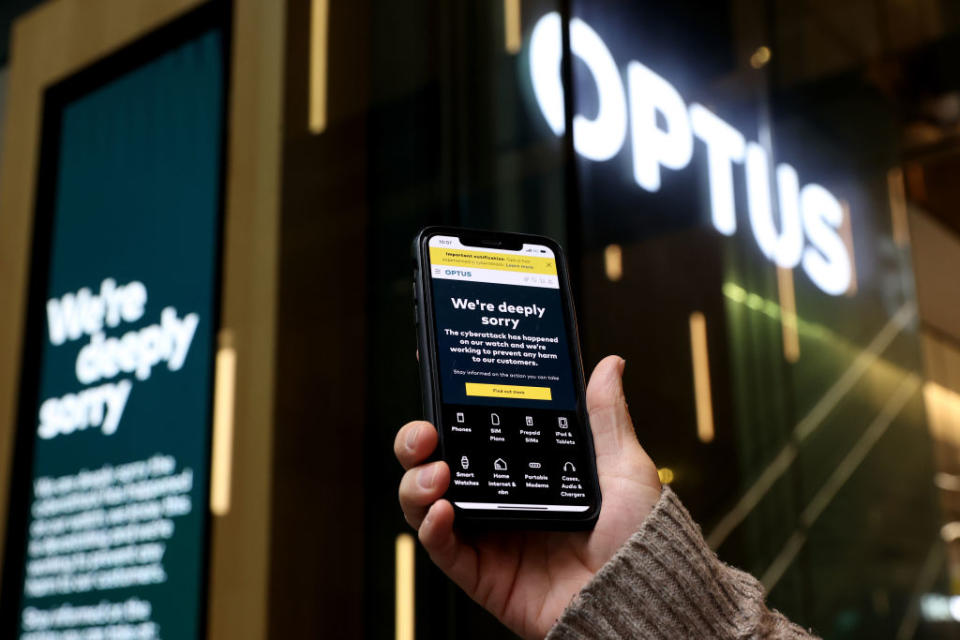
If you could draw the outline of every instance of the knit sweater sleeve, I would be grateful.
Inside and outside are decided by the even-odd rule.
[[[660,499],[639,529],[581,591],[564,612],[548,635],[547,640],[655,638],[668,640],[694,638],[738,639],[743,638],[771,638],[781,640],[798,640],[816,637],[788,621],[782,614],[765,607],[762,586],[753,576],[722,563],[705,542],[698,526],[669,487],[665,487]]]

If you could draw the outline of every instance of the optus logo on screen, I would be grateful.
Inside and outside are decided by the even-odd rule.
[[[786,162],[775,166],[775,181],[781,222],[779,233],[774,222],[771,197],[770,162],[764,146],[746,139],[738,130],[698,103],[687,104],[671,83],[638,61],[628,62],[625,81],[606,44],[588,24],[575,17],[570,22],[570,49],[589,71],[597,89],[598,111],[592,119],[576,113],[573,118],[573,145],[578,154],[593,161],[606,161],[617,155],[625,144],[629,127],[634,182],[648,192],[657,192],[661,185],[661,169],[680,170],[688,166],[693,157],[695,137],[706,145],[712,225],[724,236],[737,232],[732,164],[745,164],[747,201],[751,229],[763,254],[784,269],[801,265],[814,284],[829,295],[845,294],[852,280],[851,258],[838,232],[844,216],[842,205],[832,193],[817,183],[800,186],[797,171]],[[565,127],[561,74],[561,17],[555,12],[542,16],[532,31],[529,48],[530,76],[536,100],[547,123],[556,135],[563,135]]]
[[[50,343],[55,347],[86,338],[88,342],[79,351],[75,364],[76,380],[87,387],[78,392],[47,399],[40,405],[38,436],[47,439],[97,427],[107,436],[116,432],[133,388],[133,380],[126,378],[111,382],[103,382],[124,374],[132,374],[136,380],[147,381],[155,367],[164,364],[171,372],[181,369],[187,357],[199,320],[197,313],[189,313],[180,318],[175,308],[169,305],[160,312],[159,322],[128,331],[119,336],[106,337],[106,330],[137,322],[143,318],[148,295],[146,286],[138,280],[118,286],[114,279],[103,279],[97,294],[87,287],[47,301],[47,323]]]

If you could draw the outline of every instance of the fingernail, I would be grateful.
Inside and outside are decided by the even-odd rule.
[[[625,359],[621,357],[620,360],[620,368],[622,374],[625,368],[626,362],[626,360]]]
[[[422,487],[420,488],[428,489],[432,488],[434,484],[437,471],[436,465],[432,465],[420,470],[418,473],[418,484]]]
[[[418,436],[420,428],[418,425],[416,428],[411,429],[406,438],[406,447],[411,450],[415,448],[416,443]]]

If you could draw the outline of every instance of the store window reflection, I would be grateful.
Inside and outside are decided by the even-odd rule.
[[[948,637],[959,629],[925,615],[959,592],[952,522],[959,520],[951,393],[960,393],[942,326],[933,332],[931,304],[958,318],[952,278],[941,276],[924,302],[924,273],[958,260],[960,249],[933,249],[915,236],[922,221],[953,210],[958,194],[946,195],[950,164],[942,158],[918,163],[914,154],[951,153],[959,79],[944,70],[960,42],[960,11],[947,2],[792,3],[788,2],[551,2],[509,0],[415,14],[440,28],[431,43],[447,54],[438,66],[414,52],[399,61],[374,36],[372,134],[370,141],[375,313],[406,314],[406,280],[394,272],[393,238],[427,221],[546,233],[564,239],[571,254],[587,367],[609,352],[627,359],[626,389],[641,441],[693,512],[720,556],[761,578],[775,607],[830,638]],[[370,393],[389,399],[377,413],[384,419],[410,405],[414,384],[400,393],[390,365],[374,371]],[[502,633],[454,592],[448,622],[460,634]],[[417,578],[420,597],[445,587],[427,564]],[[375,354],[390,344],[390,323],[376,322]],[[401,20],[403,39],[418,30]]]
[[[872,3],[875,20],[865,21],[845,6],[739,2],[699,3],[572,2],[569,7],[539,2],[504,2],[502,20],[492,11],[478,25],[455,24],[491,49],[501,38],[514,59],[490,52],[501,81],[486,85],[472,53],[463,50],[439,78],[440,110],[451,126],[437,141],[453,168],[438,169],[438,185],[449,185],[455,207],[417,218],[550,233],[565,237],[574,263],[587,366],[608,353],[620,353],[628,361],[627,390],[641,441],[694,513],[720,556],[756,574],[770,592],[772,604],[827,637],[927,637],[944,623],[926,620],[924,595],[952,595],[945,528],[935,477],[944,479],[941,445],[952,428],[947,392],[929,386],[930,347],[920,348],[926,315],[915,294],[911,216],[916,206],[904,144],[905,118],[922,88],[905,91],[898,81],[925,55],[930,70],[945,60],[958,18],[942,3]],[[457,99],[465,91],[482,101],[498,96],[489,112]],[[395,220],[387,191],[377,191],[385,219]],[[563,67],[563,25],[569,25],[570,69]],[[389,139],[373,141],[373,155],[386,157]],[[520,5],[522,45],[512,40]],[[438,586],[428,572],[420,594]],[[453,613],[457,627],[474,613]]]
[[[633,366],[627,380],[631,408],[642,407],[637,432],[658,463],[674,470],[673,484],[691,507],[720,556],[751,571],[764,582],[774,606],[829,637],[912,637],[921,627],[919,591],[950,593],[941,532],[942,516],[932,481],[937,467],[930,436],[940,441],[950,396],[926,387],[913,275],[902,164],[903,109],[910,96],[890,92],[898,57],[956,30],[949,11],[934,3],[875,3],[882,22],[866,24],[843,7],[723,2],[695,15],[689,2],[655,12],[640,4],[574,3],[574,19],[591,26],[619,67],[631,121],[622,150],[603,163],[578,149],[587,352],[592,359],[618,349]],[[600,120],[610,102],[596,64],[582,59],[575,63],[574,92],[578,113]],[[607,278],[610,244],[617,243],[618,278]],[[570,34],[575,57],[580,57],[574,31]],[[704,438],[706,415],[713,424]]]

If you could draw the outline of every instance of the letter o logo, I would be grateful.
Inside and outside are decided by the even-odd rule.
[[[619,152],[626,138],[627,128],[627,102],[619,70],[610,52],[597,33],[582,20],[575,18],[570,23],[571,52],[582,60],[590,71],[597,89],[599,107],[597,116],[591,120],[577,113],[573,119],[573,136],[575,150],[584,157],[596,161],[608,160]],[[562,53],[562,21],[558,13],[551,12],[538,21],[531,34],[529,60],[533,89],[539,106],[548,124],[557,136],[565,132],[563,90],[560,72]]]

